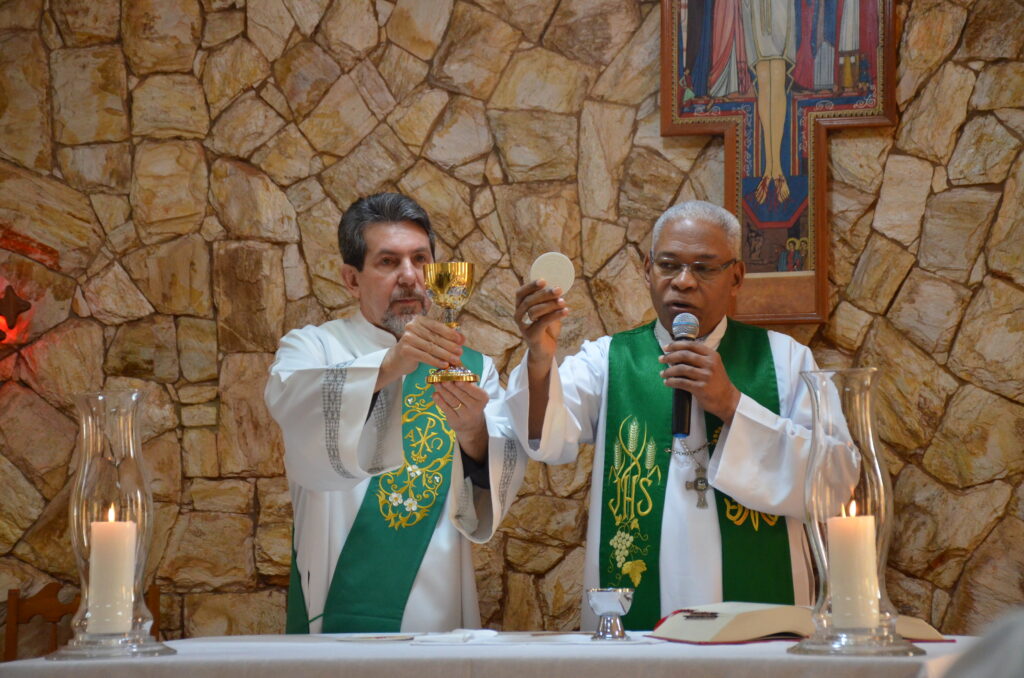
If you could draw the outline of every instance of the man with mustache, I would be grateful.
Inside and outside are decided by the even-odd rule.
[[[462,334],[425,314],[429,306],[424,287],[423,266],[434,261],[434,236],[427,213],[408,196],[384,192],[358,200],[344,213],[339,226],[339,243],[344,263],[341,280],[358,300],[359,309],[350,317],[291,331],[281,341],[264,394],[268,407],[284,434],[286,467],[294,512],[293,557],[287,609],[287,632],[438,631],[480,625],[469,543],[489,540],[514,497],[523,475],[525,456],[511,437],[499,407],[503,393],[492,360],[465,346]],[[430,369],[461,363],[480,376],[479,384],[455,382],[429,386],[425,380]]]
[[[691,201],[669,208],[655,224],[644,268],[656,320],[640,327],[590,341],[557,368],[554,361],[562,321],[570,313],[560,291],[535,280],[518,289],[515,317],[529,349],[507,382],[507,400],[516,433],[531,458],[554,464],[574,462],[580,443],[596,442],[584,570],[584,587],[634,587],[633,607],[623,621],[629,629],[650,629],[663,616],[683,607],[726,601],[810,604],[811,570],[803,529],[805,469],[810,448],[811,398],[798,373],[816,368],[811,351],[787,336],[733,321],[725,315],[743,280],[740,226],[733,214],[707,202]],[[692,397],[689,435],[674,435],[672,422],[673,394],[678,388]],[[673,340],[673,320],[682,312],[694,315],[699,325],[697,340]],[[597,620],[584,603],[582,628],[594,628]]]

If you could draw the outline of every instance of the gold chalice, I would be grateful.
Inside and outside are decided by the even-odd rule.
[[[474,289],[474,265],[469,262],[447,262],[445,263],[433,263],[424,265],[424,282],[427,293],[431,300],[443,309],[443,320],[448,327],[458,330],[457,314],[467,302]],[[455,381],[466,382],[478,382],[480,377],[461,365],[453,365],[445,369],[433,370],[427,377],[427,383],[451,382]]]

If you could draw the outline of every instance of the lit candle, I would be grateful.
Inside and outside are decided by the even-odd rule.
[[[879,624],[879,593],[877,571],[878,565],[875,538],[875,521],[872,515],[856,516],[856,501],[852,501],[848,517],[844,505],[843,515],[829,518],[827,522],[829,570],[829,581],[831,592],[833,626],[838,629],[873,628]]]
[[[131,631],[134,599],[135,550],[137,530],[135,521],[115,521],[114,505],[110,506],[107,521],[91,522],[91,540],[89,562],[89,592],[87,632],[91,634],[124,633]]]

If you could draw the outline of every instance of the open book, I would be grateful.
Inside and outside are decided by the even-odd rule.
[[[656,626],[651,636],[660,639],[698,644],[737,643],[788,637],[792,638],[810,636],[814,631],[811,608],[794,606],[736,602],[727,602],[695,607],[669,615]],[[913,617],[899,616],[896,625],[896,632],[910,641],[942,641],[946,640],[937,630],[924,621]]]

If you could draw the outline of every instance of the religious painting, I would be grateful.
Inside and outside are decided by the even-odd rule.
[[[897,121],[892,86],[895,58],[891,0],[662,0],[661,67],[661,135],[720,134],[725,136],[724,206],[735,213],[742,223],[742,254],[748,273],[732,315],[756,323],[822,322],[826,316],[828,242],[827,167],[827,129],[841,127],[890,125]]]

